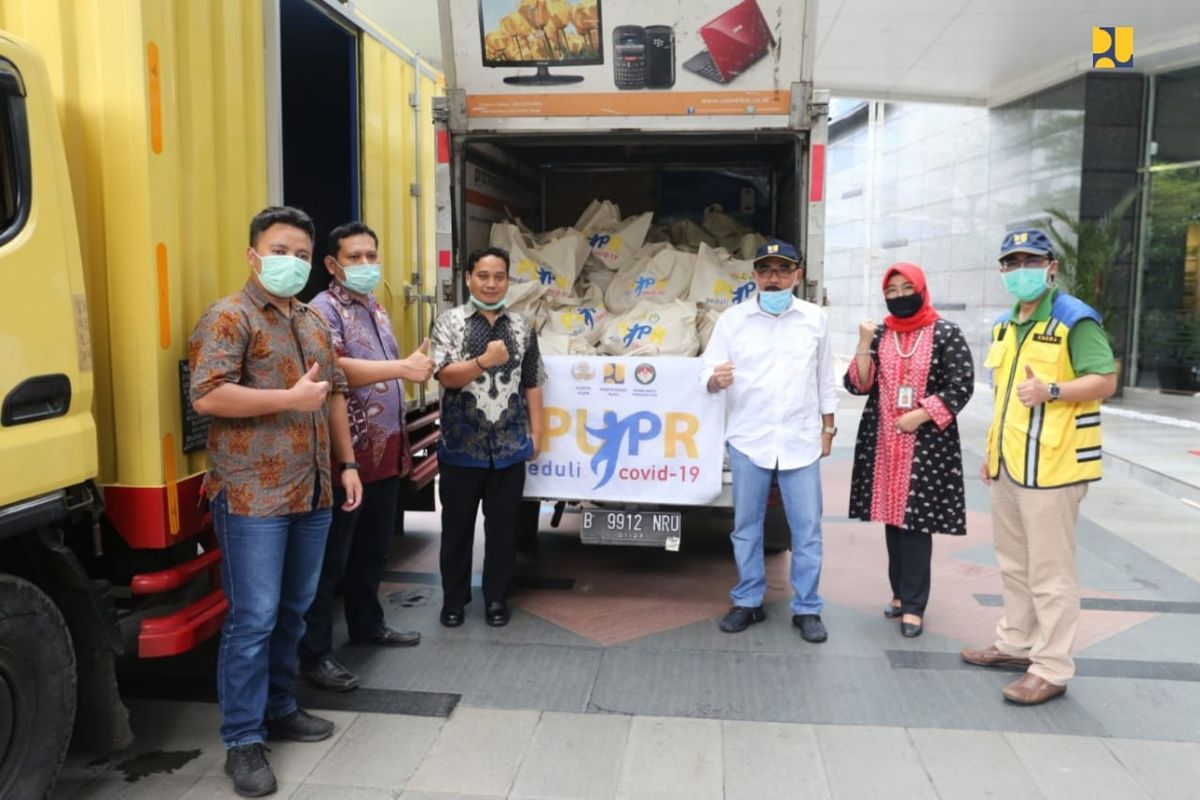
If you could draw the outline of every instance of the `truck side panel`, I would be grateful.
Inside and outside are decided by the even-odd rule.
[[[5,38],[6,60],[0,67],[5,79],[0,95],[4,171],[6,182],[0,248],[0,269],[11,302],[0,323],[0,396],[4,401],[4,417],[0,435],[0,509],[82,482],[96,474],[95,431],[92,415],[93,372],[83,274],[70,204],[70,184],[54,112],[48,75],[28,45]],[[19,509],[7,509],[6,517],[21,517]],[[31,190],[35,175],[40,190]]]
[[[362,155],[363,220],[381,236],[381,256],[386,284],[376,293],[389,312],[403,354],[415,349],[428,334],[433,312],[428,301],[421,298],[432,294],[435,277],[433,168],[435,159],[431,104],[434,97],[442,93],[439,76],[370,36],[363,36],[361,49]],[[423,400],[409,386],[410,400]],[[426,398],[436,399],[427,386]]]
[[[82,241],[97,377],[96,419],[99,432],[100,471],[110,518],[127,541],[135,547],[162,547],[197,531],[201,521],[194,504],[205,455],[183,453],[179,363],[186,358],[186,340],[198,315],[213,299],[237,289],[246,277],[245,261],[236,256],[245,246],[246,220],[266,203],[265,116],[262,9],[258,2],[167,3],[142,0],[10,0],[0,7],[0,25],[29,38],[47,57],[64,131]]]

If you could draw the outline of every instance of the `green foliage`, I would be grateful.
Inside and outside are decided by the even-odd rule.
[[[1060,209],[1046,210],[1053,220],[1047,232],[1055,244],[1058,263],[1058,281],[1072,294],[1097,310],[1105,321],[1105,329],[1111,340],[1116,328],[1114,317],[1116,306],[1110,287],[1116,263],[1121,256],[1127,254],[1130,245],[1121,234],[1122,219],[1137,198],[1141,188],[1135,186],[1111,209],[1098,220],[1080,220]],[[1066,231],[1059,231],[1055,223],[1061,224]]]
[[[1157,309],[1145,312],[1141,335],[1145,352],[1155,363],[1192,365],[1200,364],[1200,312],[1194,310]]]

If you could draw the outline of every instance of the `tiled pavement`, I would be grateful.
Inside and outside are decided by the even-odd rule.
[[[824,465],[826,565],[822,585],[831,640],[820,647],[800,642],[787,617],[786,553],[770,557],[769,619],[737,637],[716,631],[733,572],[719,519],[706,535],[686,536],[682,553],[581,546],[569,530],[545,532],[537,559],[521,561],[527,580],[508,629],[487,629],[477,601],[464,627],[449,631],[437,625],[436,517],[411,514],[406,537],[397,541],[386,590],[392,622],[424,632],[422,646],[398,652],[345,647],[339,656],[363,678],[364,690],[339,697],[307,693],[304,700],[338,722],[336,738],[320,744],[271,744],[283,798],[408,798],[1003,797],[1196,797],[1200,774],[1200,511],[1184,501],[1200,474],[1185,457],[1200,447],[1200,430],[1139,419],[1136,413],[1113,426],[1105,445],[1121,459],[1085,500],[1078,557],[1085,596],[1078,675],[1065,698],[1032,710],[1005,705],[998,691],[1013,675],[967,667],[955,655],[962,644],[989,641],[1000,583],[992,555],[986,493],[976,478],[968,481],[970,536],[937,539],[931,608],[922,638],[906,640],[879,613],[886,596],[885,557],[878,527],[845,520],[851,434]],[[130,701],[139,742],[134,751],[108,759],[72,758],[55,797],[232,797],[223,773],[214,704],[165,698],[210,699],[211,655],[202,653],[126,683]],[[973,475],[988,408],[977,399],[961,418],[969,477]],[[1154,479],[1155,451],[1173,460],[1171,480]],[[852,410],[839,416],[841,430],[853,432]],[[1186,422],[1191,405],[1168,409]]]

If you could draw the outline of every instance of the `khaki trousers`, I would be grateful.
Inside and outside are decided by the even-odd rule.
[[[1076,559],[1076,525],[1079,506],[1087,491],[1088,484],[1083,483],[1052,489],[1032,489],[1015,484],[1002,466],[999,477],[990,484],[995,552],[1002,572],[1004,613],[996,628],[996,648],[1010,655],[1032,659],[1029,671],[1052,683],[1063,685],[1075,674],[1071,653],[1076,639],[1080,606]]]

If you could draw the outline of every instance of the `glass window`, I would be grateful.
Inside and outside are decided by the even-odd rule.
[[[11,240],[22,228],[29,212],[31,181],[29,147],[23,85],[19,73],[11,63],[0,58],[0,244]]]

